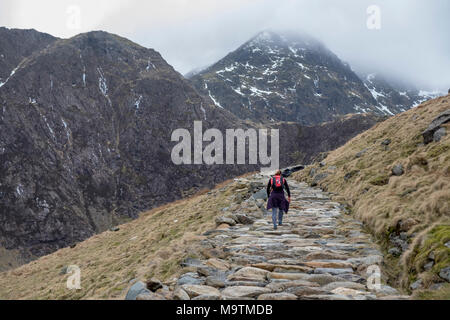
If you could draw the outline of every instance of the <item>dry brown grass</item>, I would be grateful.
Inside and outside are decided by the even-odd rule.
[[[359,135],[340,148],[330,153],[325,160],[326,166],[321,169],[317,164],[310,166],[316,168],[317,172],[329,172],[329,176],[319,183],[321,187],[337,194],[335,198],[351,205],[355,216],[364,222],[380,241],[385,243],[390,233],[398,230],[398,222],[411,218],[418,223],[407,231],[411,241],[410,249],[395,263],[401,278],[401,283],[406,287],[410,281],[427,276],[421,269],[427,257],[419,257],[418,253],[424,250],[425,242],[432,237],[433,227],[444,226],[445,239],[450,240],[450,124],[446,125],[448,134],[440,142],[427,145],[420,144],[423,140],[421,134],[435,117],[450,107],[450,96],[444,96],[427,102],[416,108],[398,115],[378,124],[371,129]],[[391,175],[391,170],[395,164],[402,164],[405,171],[404,175],[397,177]],[[311,182],[309,175],[310,167],[294,176],[299,180]],[[449,250],[441,249],[446,252],[437,263],[450,264]],[[387,150],[380,143],[386,139],[392,140]],[[369,149],[360,158],[354,156],[363,149]],[[337,171],[328,170],[328,166],[337,166]],[[343,177],[350,173],[350,177],[347,182]],[[433,268],[434,275],[438,269]]]
[[[190,198],[162,206],[141,214],[138,219],[122,225],[117,232],[105,232],[80,243],[74,248],[65,248],[28,264],[7,272],[0,273],[0,299],[124,299],[131,280],[138,278],[144,280],[154,276],[164,281],[176,276],[180,270],[180,262],[187,257],[196,257],[199,253],[199,242],[204,238],[200,234],[214,227],[215,216],[220,214],[222,208],[231,206],[233,193],[227,191],[240,184],[229,180],[217,186],[209,195],[205,190]],[[61,274],[61,270],[70,265],[78,265],[81,270],[81,290],[68,290],[65,285],[69,275]]]

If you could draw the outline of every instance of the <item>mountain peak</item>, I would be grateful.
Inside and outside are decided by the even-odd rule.
[[[375,102],[356,74],[334,54],[319,41],[307,35],[290,31],[276,32],[269,29],[259,33],[223,59],[192,78],[198,90],[202,91],[220,106],[224,107],[242,118],[260,121],[293,121],[305,124],[312,124],[333,120],[335,116],[358,112],[354,110],[371,110]]]
[[[243,45],[246,47],[264,46],[275,47],[283,47],[287,48],[290,47],[308,49],[325,49],[325,46],[321,42],[314,38],[304,33],[297,32],[291,31],[283,31],[265,30],[260,32]]]

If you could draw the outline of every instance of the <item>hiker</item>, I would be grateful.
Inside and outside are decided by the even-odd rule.
[[[269,181],[267,187],[268,202],[267,206],[267,210],[272,209],[272,219],[275,231],[277,228],[277,208],[278,210],[278,225],[282,226],[283,214],[288,212],[291,200],[291,196],[288,184],[286,180],[282,175],[281,170],[277,170],[276,174]],[[286,200],[284,193],[284,189],[286,189],[288,196],[288,200]]]

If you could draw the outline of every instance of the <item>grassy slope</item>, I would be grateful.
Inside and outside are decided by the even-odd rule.
[[[136,278],[145,280],[155,276],[163,280],[167,280],[181,270],[180,263],[184,258],[198,256],[202,250],[198,245],[203,232],[214,227],[214,217],[220,213],[222,208],[231,206],[236,198],[236,189],[241,187],[238,182],[229,181],[222,184],[207,194],[201,194],[163,206],[142,214],[138,219],[120,226],[120,230],[116,232],[108,231],[80,243],[74,248],[65,248],[16,269],[0,274],[0,300],[5,299],[120,299],[124,297],[130,281]],[[82,290],[68,290],[65,285],[69,275],[61,273],[62,269],[70,265],[78,265],[81,270],[81,282]]]
[[[425,103],[418,107],[398,115],[378,124],[371,129],[359,135],[340,148],[330,153],[325,160],[326,165],[322,168],[317,164],[311,165],[319,172],[328,172],[330,176],[319,182],[320,186],[336,194],[336,199],[349,204],[356,217],[364,222],[377,237],[387,250],[390,247],[388,243],[389,233],[399,232],[399,220],[416,223],[407,232],[410,239],[409,250],[398,259],[388,255],[386,260],[390,267],[392,279],[397,279],[406,289],[412,281],[422,278],[426,286],[433,282],[443,282],[437,275],[442,267],[450,265],[450,249],[443,245],[450,240],[450,124],[446,124],[447,134],[440,142],[422,146],[423,139],[421,134],[435,117],[445,110],[450,109],[450,96],[444,96]],[[425,292],[419,293],[422,298],[450,298],[450,288],[448,284],[441,291],[433,293]],[[430,272],[423,272],[423,267],[427,262],[428,255],[432,250],[436,256],[436,264]],[[406,173],[399,177],[391,176],[391,169],[396,164],[402,164]],[[312,182],[308,168],[296,175],[296,179]],[[387,149],[380,143],[390,138],[392,142]],[[359,158],[355,155],[364,149],[368,150]],[[350,173],[351,177],[346,181],[343,176]],[[335,170],[329,166],[337,166]]]

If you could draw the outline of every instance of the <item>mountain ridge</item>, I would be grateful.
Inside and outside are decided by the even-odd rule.
[[[286,32],[262,31],[217,62],[202,71],[188,74],[198,91],[211,97],[218,106],[223,107],[241,118],[267,122],[276,121],[294,121],[304,124],[313,124],[332,120],[334,116],[347,114],[372,112],[382,116],[386,115],[391,116],[435,96],[422,96],[420,91],[401,92],[385,81],[370,82],[370,77],[363,78],[355,73],[348,63],[342,61],[320,41],[308,35],[294,32]]]

